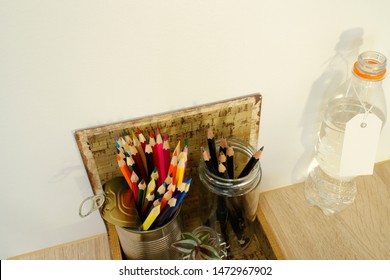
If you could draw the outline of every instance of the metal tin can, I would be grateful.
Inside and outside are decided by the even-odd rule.
[[[181,230],[182,224],[180,212],[181,208],[180,206],[170,222],[161,227],[152,230],[144,231],[140,231],[115,225],[123,252],[126,259],[140,260],[145,259],[167,260],[172,259],[178,259],[178,253],[171,248],[171,244],[175,241],[179,240],[181,236]]]

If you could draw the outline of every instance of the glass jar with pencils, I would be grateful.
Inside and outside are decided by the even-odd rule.
[[[202,147],[202,155],[198,169],[199,178],[203,189],[200,195],[202,219],[203,224],[212,228],[219,233],[227,244],[227,253],[229,258],[236,254],[240,253],[248,247],[254,235],[254,225],[256,218],[256,213],[259,201],[259,187],[262,175],[262,171],[259,159],[263,149],[257,151],[249,144],[241,140],[233,138],[214,142],[214,137],[209,137],[208,142],[208,149]],[[219,150],[215,149],[219,146]]]

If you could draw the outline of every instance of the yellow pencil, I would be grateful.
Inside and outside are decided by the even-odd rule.
[[[151,193],[153,193],[153,195],[156,187],[155,179],[153,178],[152,177],[147,187],[147,190],[145,196],[149,195]]]
[[[148,230],[155,220],[160,213],[160,205],[157,205],[152,209],[142,225],[142,230],[146,231],[147,230]]]
[[[175,185],[178,186],[182,183],[184,175],[185,169],[185,164],[186,158],[184,154],[182,152],[180,158],[178,165],[177,164],[176,179]]]

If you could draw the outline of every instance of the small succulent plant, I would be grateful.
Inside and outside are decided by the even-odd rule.
[[[198,228],[192,232],[182,232],[182,239],[177,241],[172,244],[172,247],[183,255],[183,259],[198,260],[218,260],[222,259],[220,253],[221,255],[221,245],[219,242],[218,235],[210,228],[202,226]],[[222,251],[222,257],[224,254]]]

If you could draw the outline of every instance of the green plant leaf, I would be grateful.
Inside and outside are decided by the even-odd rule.
[[[182,238],[186,240],[194,240],[197,244],[198,245],[202,244],[202,241],[196,236],[192,233],[188,232],[183,232],[182,234]]]
[[[214,247],[207,245],[203,244],[199,246],[199,252],[200,252],[203,259],[221,259],[221,258],[218,253]]]
[[[173,242],[171,246],[178,251],[185,254],[189,254],[193,251],[194,247],[198,245],[196,241],[191,239],[183,239],[175,242]]]
[[[197,236],[200,239],[201,243],[206,244],[208,243],[211,236],[210,233],[209,233],[205,232],[207,233],[202,233]]]

